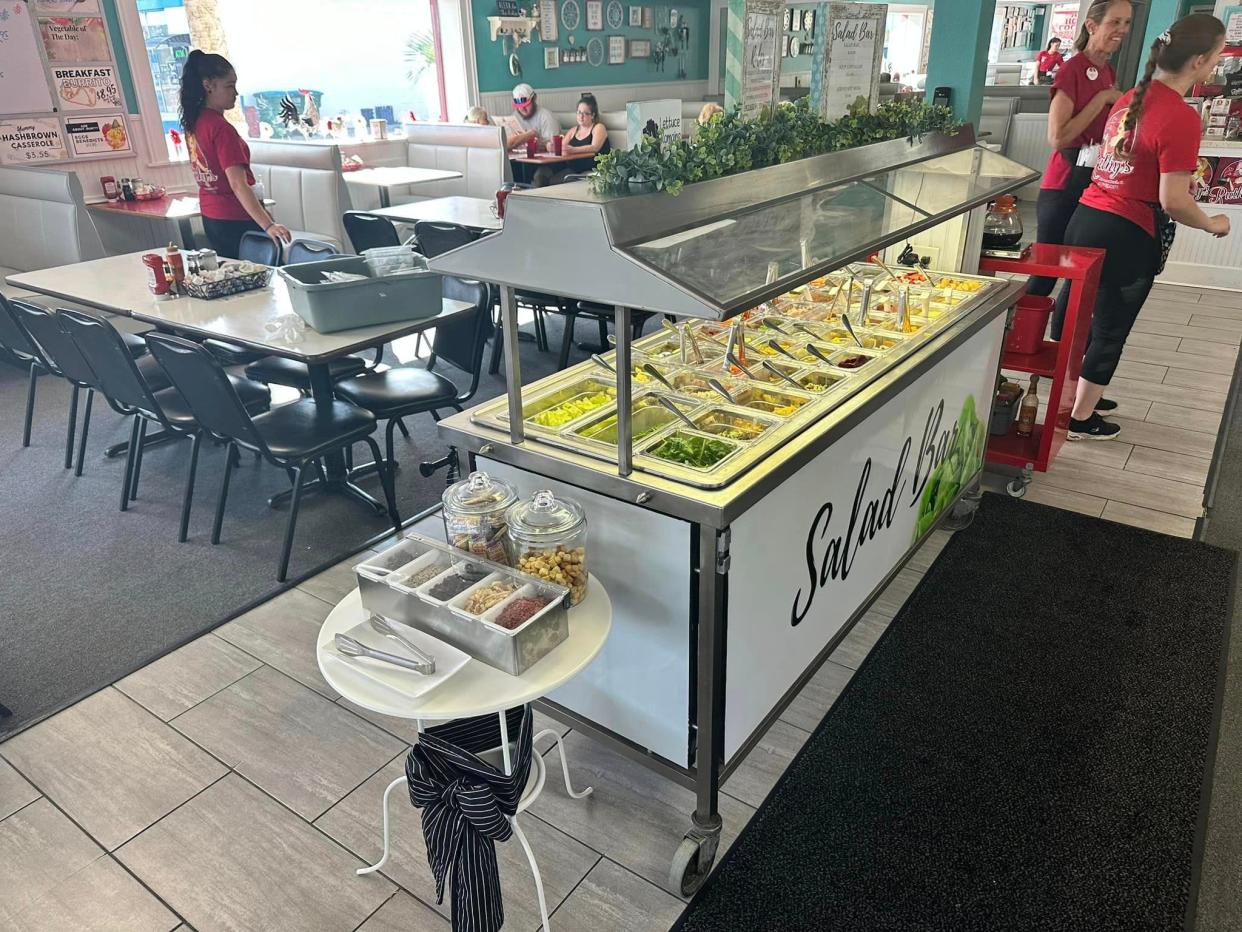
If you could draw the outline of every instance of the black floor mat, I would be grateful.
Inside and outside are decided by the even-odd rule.
[[[1181,928],[1192,901],[1192,869],[1201,841],[1204,777],[1211,758],[1236,555],[1230,551],[988,494],[971,529],[957,534],[676,927],[685,930],[1132,930]]]

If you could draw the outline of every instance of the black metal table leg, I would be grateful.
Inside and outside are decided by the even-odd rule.
[[[175,435],[165,430],[161,430],[146,435],[142,441],[144,449],[175,439]],[[104,451],[105,458],[115,458],[127,454],[129,445],[127,441],[109,447]]]

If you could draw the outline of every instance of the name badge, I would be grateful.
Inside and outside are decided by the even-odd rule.
[[[1076,165],[1080,167],[1095,168],[1101,148],[1099,144],[1080,147]]]
[[[1099,72],[1097,68],[1091,65],[1086,71],[1086,75],[1090,81],[1094,81],[1098,79],[1099,75]]]

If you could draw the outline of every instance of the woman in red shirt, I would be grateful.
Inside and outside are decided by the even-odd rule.
[[[1094,163],[1093,149],[1101,142],[1110,106],[1121,96],[1109,59],[1119,50],[1131,27],[1132,9],[1129,0],[1098,0],[1089,7],[1074,45],[1077,53],[1060,67],[1052,85],[1047,138],[1053,149],[1045,171],[1037,201],[1037,243],[1062,245],[1066,228],[1089,181]],[[1058,297],[1051,330],[1052,339],[1059,340],[1069,288],[1063,287]],[[1033,276],[1028,283],[1028,294],[1047,297],[1052,291],[1057,279]]]
[[[1053,36],[1049,41],[1047,47],[1037,55],[1037,84],[1053,84],[1053,73],[1064,63],[1064,56],[1060,53],[1061,39]]]
[[[1069,439],[1106,440],[1116,438],[1121,426],[1101,418],[1100,400],[1113,375],[1132,326],[1162,266],[1173,237],[1174,221],[1222,237],[1230,232],[1229,218],[1222,214],[1209,217],[1195,204],[1190,185],[1197,166],[1201,129],[1200,116],[1183,98],[1192,86],[1213,73],[1226,38],[1223,23],[1208,14],[1193,14],[1180,20],[1154,41],[1142,81],[1118,101],[1107,122],[1104,144],[1089,186],[1066,231],[1066,244],[1107,249],[1068,435]]]
[[[195,49],[190,52],[185,62],[180,89],[181,121],[185,133],[192,171],[199,188],[200,209],[205,232],[212,246],[221,257],[238,259],[238,247],[242,234],[250,230],[263,232],[276,241],[290,242],[290,231],[271,217],[251,188],[255,181],[249,167],[250,151],[237,130],[222,115],[234,107],[237,97],[235,71],[225,57]]]

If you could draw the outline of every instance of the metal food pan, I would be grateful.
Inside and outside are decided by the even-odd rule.
[[[702,474],[710,473],[718,470],[741,452],[747,445],[743,441],[727,440],[699,431],[692,431],[683,425],[664,430],[646,442],[639,450],[638,457],[659,465],[675,467],[679,471]],[[699,442],[726,445],[731,448],[724,456],[709,465],[699,466],[682,462],[659,455],[656,451],[666,444],[675,440],[693,443]]]
[[[778,425],[779,421],[773,418],[757,416],[750,410],[720,406],[714,406],[703,410],[691,418],[701,432],[726,439],[744,442],[753,442]],[[737,432],[738,436],[732,436],[732,432]]]
[[[617,413],[614,407],[612,411],[584,422],[568,432],[577,440],[602,446],[614,451],[617,444]],[[657,403],[633,410],[631,420],[633,441],[637,443],[676,420],[676,416]]]
[[[607,395],[611,400],[616,398],[617,389],[613,382],[597,377],[586,377],[537,395],[523,404],[523,419],[532,429],[557,432],[578,420],[598,411],[610,402],[606,401],[596,406],[579,412],[576,416],[570,417],[560,423],[549,425],[541,423],[536,419],[564,406],[566,410],[576,402],[581,402],[589,397],[601,394]]]

